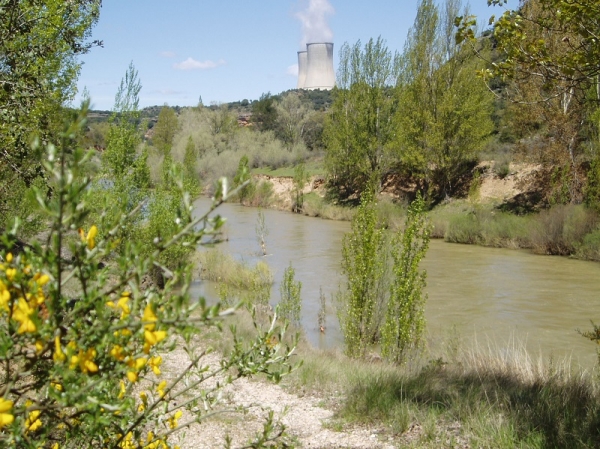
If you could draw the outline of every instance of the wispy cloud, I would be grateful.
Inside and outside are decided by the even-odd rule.
[[[287,67],[286,74],[290,75],[295,77],[298,76],[298,72],[299,68],[298,69],[298,64],[294,64]]]
[[[167,58],[173,58],[177,56],[177,55],[175,52],[171,51],[162,51],[158,54],[162,57]]]
[[[153,94],[158,94],[166,96],[177,96],[185,93],[182,91],[178,91],[173,89],[167,88],[163,89],[160,89],[149,92]]]
[[[174,69],[181,70],[204,70],[213,69],[219,66],[226,64],[225,60],[221,59],[217,61],[208,60],[204,61],[198,61],[190,57],[187,58],[187,59],[179,63],[172,64]]]

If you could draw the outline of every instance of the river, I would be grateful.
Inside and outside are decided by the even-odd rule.
[[[578,334],[576,329],[591,330],[590,320],[600,321],[600,264],[553,256],[534,255],[526,251],[491,248],[454,244],[433,240],[422,266],[427,272],[427,300],[425,308],[428,339],[432,341],[457,340],[463,347],[474,343],[497,350],[511,350],[516,346],[524,346],[533,358],[540,356],[545,360],[570,358],[573,363],[590,369],[596,362],[596,346]],[[228,219],[224,230],[227,241],[221,244],[221,250],[229,252],[250,264],[262,259],[271,267],[275,280],[270,301],[274,306],[280,298],[279,283],[285,269],[291,263],[295,270],[295,279],[302,282],[302,324],[308,340],[315,346],[325,348],[342,346],[333,298],[343,278],[340,274],[342,236],[351,229],[348,222],[332,221],[273,210],[263,210],[268,234],[265,238],[268,256],[262,256],[256,234],[258,209],[225,203],[218,212]],[[327,317],[325,334],[318,330],[319,290],[327,297]],[[196,282],[193,294],[206,296],[210,300],[217,297],[215,286],[209,282]],[[207,210],[210,204],[209,199],[199,199],[195,204],[197,214]]]

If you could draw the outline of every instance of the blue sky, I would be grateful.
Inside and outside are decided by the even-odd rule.
[[[416,15],[417,0],[257,0],[253,1],[185,0],[103,0],[100,19],[93,31],[93,38],[103,40],[104,48],[95,48],[81,59],[84,63],[78,83],[79,92],[89,89],[94,109],[112,109],[118,84],[132,60],[138,72],[143,87],[140,96],[140,106],[163,105],[196,105],[201,95],[204,104],[257,99],[265,92],[278,93],[296,87],[297,52],[305,40],[331,39],[334,43],[335,65],[337,67],[338,51],[344,42],[353,43],[379,37],[386,39],[389,49],[401,51],[408,31]],[[491,14],[500,15],[504,8],[488,7],[486,0],[471,0],[471,12],[479,17],[484,26]],[[510,0],[508,5],[516,8],[518,0]]]

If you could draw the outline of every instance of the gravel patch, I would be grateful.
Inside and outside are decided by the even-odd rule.
[[[379,448],[386,449],[396,447],[389,443],[381,441],[377,429],[360,428],[346,429],[338,432],[327,427],[333,415],[333,411],[320,406],[324,398],[309,396],[299,396],[286,392],[281,386],[262,380],[241,378],[224,388],[221,407],[232,411],[217,415],[198,424],[194,424],[180,434],[178,443],[182,449],[199,449],[223,447],[226,434],[232,438],[232,447],[243,446],[258,433],[262,431],[264,420],[270,410],[274,412],[275,420],[283,423],[290,438],[292,447],[309,448]],[[178,348],[163,356],[163,378],[168,380],[177,376],[189,363],[189,357],[183,349]],[[203,363],[216,367],[219,363],[219,355],[214,353],[206,356]],[[192,418],[186,411],[179,422],[184,422]],[[172,441],[177,441],[177,436]]]

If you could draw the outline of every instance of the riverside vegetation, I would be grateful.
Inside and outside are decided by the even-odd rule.
[[[457,242],[532,248],[539,252],[599,259],[598,212],[598,61],[596,37],[598,6],[592,1],[530,0],[493,22],[493,29],[476,37],[471,16],[454,0],[440,8],[430,0],[421,1],[403,53],[392,53],[381,38],[342,46],[339,84],[332,93],[294,91],[240,104],[161,109],[157,119],[145,120],[137,105],[141,84],[133,64],[127,70],[107,123],[86,122],[88,102],[78,112],[64,106],[73,96],[77,70],[76,56],[100,43],[86,41],[100,13],[100,1],[30,3],[14,1],[0,11],[1,47],[6,58],[0,95],[2,158],[0,272],[0,442],[13,447],[176,447],[179,430],[222,412],[218,391],[207,380],[218,377],[226,382],[256,374],[285,382],[289,388],[325,392],[338,409],[336,427],[350,423],[379,424],[411,446],[592,447],[600,445],[597,378],[557,363],[533,363],[523,351],[462,353],[451,341],[440,354],[423,344],[424,275],[418,268],[430,235]],[[255,306],[253,314],[190,301],[191,260],[198,245],[216,242],[222,218],[191,217],[191,199],[207,186],[216,204],[234,198],[246,204],[266,206],[275,200],[270,183],[247,181],[249,171],[287,170],[292,178],[291,210],[316,215],[355,218],[342,255],[349,285],[338,294],[347,355],[319,353],[301,345],[303,364],[294,371],[289,359],[297,343],[267,307],[272,276],[266,264],[245,270],[214,250],[200,252],[205,275],[221,280],[223,305],[234,305],[240,300]],[[545,168],[539,211],[520,216],[476,203],[478,179],[473,169],[483,150],[494,157],[539,163]],[[180,376],[167,382],[161,370],[161,353],[182,345],[192,360]],[[403,209],[374,197],[376,193],[391,175],[409,185]],[[283,428],[269,415],[252,447],[290,445]],[[300,286],[289,267],[281,294],[285,316],[296,322]],[[327,183],[327,197],[302,193],[308,176],[321,174]],[[215,368],[202,363],[210,345],[223,352],[222,364]],[[252,127],[240,127],[233,107],[252,109]],[[218,332],[221,323],[232,324],[233,337]],[[597,325],[583,336],[600,341]],[[394,238],[394,252],[387,253],[382,242]],[[511,168],[506,160],[496,174],[505,177]],[[25,51],[25,42],[35,42],[37,52]],[[89,146],[104,148],[102,153],[82,151]],[[424,219],[426,208],[433,228]]]

